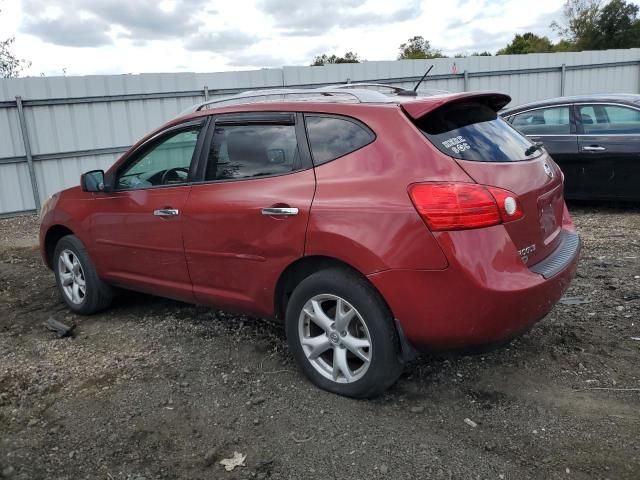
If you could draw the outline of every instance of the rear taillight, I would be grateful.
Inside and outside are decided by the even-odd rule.
[[[467,183],[422,183],[409,186],[409,194],[415,207],[430,228],[435,231],[469,229],[485,227],[519,219],[523,216],[521,205],[516,195],[511,192],[499,188]]]

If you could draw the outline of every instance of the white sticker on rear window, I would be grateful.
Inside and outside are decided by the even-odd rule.
[[[458,136],[446,140],[441,143],[446,148],[452,150],[455,155],[459,153],[471,149],[466,139],[462,136]]]

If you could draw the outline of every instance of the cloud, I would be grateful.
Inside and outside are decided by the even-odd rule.
[[[276,27],[282,30],[285,35],[302,36],[309,36],[320,35],[334,28],[351,28],[355,27],[390,24],[418,18],[422,11],[421,3],[414,0],[407,6],[388,12],[382,12],[366,9],[366,0],[326,0],[321,2],[313,0],[262,0],[258,5],[266,14],[274,18]]]
[[[494,32],[488,31],[478,28],[474,28],[471,32],[471,43],[460,48],[463,51],[494,51],[505,46],[510,41],[513,36],[513,34],[509,32]]]
[[[534,23],[527,27],[526,26],[527,31],[537,32],[538,34],[545,35],[556,36],[550,26],[552,22],[556,21],[560,21],[563,17],[563,7],[561,7],[556,10],[548,13],[539,15]]]
[[[133,39],[140,44],[147,40],[184,38],[194,34],[204,22],[198,15],[207,2],[203,0],[176,0],[172,9],[163,9],[156,0],[24,0],[23,6],[25,14],[22,30],[52,43],[76,46],[97,46],[109,43],[106,32],[113,28],[120,32],[119,36]],[[74,34],[78,34],[77,39],[73,38]]]
[[[55,19],[49,18],[30,18],[26,20],[22,27],[22,31],[33,35],[47,42],[62,46],[81,47],[95,47],[112,44],[112,40],[107,33],[109,30],[109,24],[97,18],[93,18],[81,19],[74,16],[64,16]]]
[[[191,37],[184,42],[184,46],[188,50],[196,51],[225,52],[240,50],[254,44],[260,40],[259,37],[236,30],[230,30],[226,31],[205,33],[199,33]]]
[[[128,1],[116,0],[75,0],[76,5],[104,19],[109,23],[119,25],[127,31],[130,37],[138,40],[145,39],[149,40],[160,39],[176,38],[192,34],[204,23],[198,16],[201,6],[206,2],[199,0],[178,0],[171,11],[160,8],[157,0],[132,0]]]
[[[260,68],[275,67],[281,67],[289,62],[283,57],[268,55],[270,54],[263,54],[241,53],[243,54],[234,55],[227,57],[226,65],[240,67],[256,67]]]

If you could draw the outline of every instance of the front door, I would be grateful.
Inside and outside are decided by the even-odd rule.
[[[91,229],[96,265],[102,277],[115,284],[151,293],[187,301],[194,300],[182,242],[183,211],[189,194],[189,174],[202,125],[193,123],[171,129],[159,135],[139,148],[117,171],[114,178],[113,192],[96,194],[91,221]]]
[[[305,236],[309,212],[315,189],[315,179],[300,115],[286,113],[218,115],[211,129],[209,155],[200,177],[201,183],[193,184],[183,215],[185,252],[196,299],[204,303],[266,315],[273,314],[274,291],[278,278],[287,265],[304,255]]]
[[[586,174],[585,179],[587,190],[592,198],[632,200],[640,200],[640,189],[637,184],[640,177],[640,110],[620,105],[598,104],[582,104],[576,106],[582,134],[579,138],[579,145],[585,165]]]

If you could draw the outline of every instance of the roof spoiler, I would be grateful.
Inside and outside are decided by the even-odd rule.
[[[402,107],[405,111],[412,119],[416,120],[437,109],[445,105],[453,103],[471,101],[483,103],[497,112],[503,108],[511,101],[511,96],[496,92],[465,92],[456,94],[438,96],[425,98],[407,102],[402,104]]]

